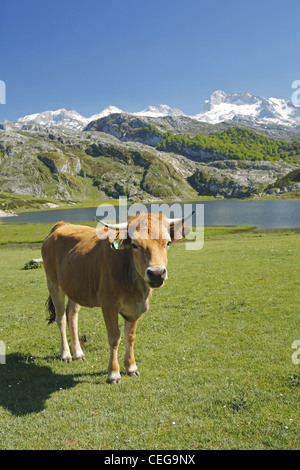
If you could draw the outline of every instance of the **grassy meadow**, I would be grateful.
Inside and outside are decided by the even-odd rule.
[[[40,257],[40,244],[51,225],[0,225],[0,340],[6,345],[6,364],[0,364],[0,449],[189,449],[299,449],[300,414],[299,405],[300,365],[292,362],[293,342],[300,339],[299,323],[300,305],[300,235],[294,232],[266,234],[231,228],[206,229],[204,248],[199,251],[188,251],[182,242],[172,245],[169,251],[169,281],[153,293],[150,310],[139,321],[135,346],[135,354],[141,377],[127,377],[123,364],[125,346],[123,340],[118,351],[123,383],[117,387],[106,384],[106,369],[108,364],[109,350],[104,322],[100,309],[82,308],[79,317],[79,333],[87,339],[84,344],[86,361],[67,364],[60,362],[60,337],[56,324],[47,326],[45,303],[48,294],[43,269],[23,270],[25,263],[31,259]]]

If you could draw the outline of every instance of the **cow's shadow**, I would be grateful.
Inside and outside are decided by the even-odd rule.
[[[106,375],[106,371],[91,374],[89,373],[70,374],[66,375],[54,373],[49,366],[42,366],[35,363],[36,359],[17,354],[11,354],[6,356],[6,364],[0,364],[0,406],[8,410],[13,414],[17,416],[41,412],[45,407],[46,401],[52,394],[61,390],[70,389],[86,379],[92,375],[95,376],[95,380],[99,383],[97,377]],[[102,379],[100,383],[106,383]]]

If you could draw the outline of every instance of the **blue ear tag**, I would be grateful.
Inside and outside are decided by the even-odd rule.
[[[111,245],[111,247],[113,250],[117,250],[121,248],[122,246],[121,242],[120,242],[116,237]]]

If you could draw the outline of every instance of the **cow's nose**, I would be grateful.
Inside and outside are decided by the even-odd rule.
[[[150,281],[154,282],[155,281],[164,280],[166,279],[167,271],[165,267],[151,267],[147,268],[146,272]]]

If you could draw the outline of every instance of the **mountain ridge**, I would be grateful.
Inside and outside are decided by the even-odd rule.
[[[178,117],[187,118],[209,124],[217,124],[228,121],[232,122],[245,123],[245,125],[280,126],[288,126],[295,129],[300,129],[300,107],[294,105],[291,101],[278,98],[267,98],[245,92],[235,92],[228,94],[221,90],[215,90],[204,103],[202,112],[194,115],[189,115],[177,108],[173,108],[164,104],[160,104],[156,106],[148,106],[141,111],[135,112],[127,112],[117,107],[112,105],[105,108],[100,112],[89,117],[84,117],[75,110],[67,110],[63,108],[52,111],[44,111],[40,113],[36,113],[19,118],[14,124],[15,127],[20,128],[30,125],[38,125],[47,128],[62,128],[74,130],[82,130],[90,123],[94,121],[113,114],[127,114],[139,117]]]
[[[227,120],[238,120],[243,119],[264,124],[273,123],[271,124],[291,125],[296,127],[300,126],[300,107],[295,106],[291,101],[277,98],[265,98],[257,95],[253,95],[247,92],[235,92],[227,94],[219,89],[210,95],[209,99],[204,102],[204,112],[193,117],[213,124]]]

